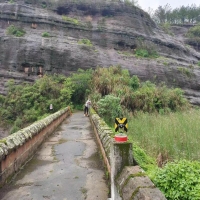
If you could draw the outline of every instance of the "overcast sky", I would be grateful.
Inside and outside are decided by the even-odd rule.
[[[173,8],[171,9],[178,8],[183,5],[186,6],[191,6],[192,4],[196,4],[196,6],[199,6],[200,4],[200,0],[138,0],[138,3],[139,5],[142,9],[147,11],[149,7],[153,9],[154,10],[158,8],[158,6],[163,6],[167,4],[168,3]]]

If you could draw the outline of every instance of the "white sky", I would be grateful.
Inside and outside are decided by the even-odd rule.
[[[158,6],[165,6],[166,4],[170,4],[170,5],[172,9],[177,8],[178,8],[183,5],[186,6],[191,6],[192,4],[196,4],[196,6],[200,6],[200,0],[137,0],[139,5],[143,10],[147,11],[149,7],[153,9],[154,10],[158,8]]]

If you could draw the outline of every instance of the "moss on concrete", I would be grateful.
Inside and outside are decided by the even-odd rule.
[[[10,152],[11,152],[15,150],[19,147],[23,145],[24,143],[30,139],[35,135],[39,133],[42,129],[46,127],[50,124],[60,116],[70,109],[71,108],[67,107],[41,120],[34,123],[27,127],[16,132],[11,135],[0,140],[0,161]]]

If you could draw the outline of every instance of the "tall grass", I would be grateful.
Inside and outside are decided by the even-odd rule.
[[[191,109],[188,111],[171,113],[164,115],[143,113],[139,113],[136,117],[132,117],[129,121],[129,129],[128,133],[129,139],[138,143],[143,148],[148,152],[148,154],[154,157],[157,157],[159,153],[164,154],[167,158],[169,160],[179,159],[198,160],[200,159],[200,149],[199,145],[200,137],[200,110]]]

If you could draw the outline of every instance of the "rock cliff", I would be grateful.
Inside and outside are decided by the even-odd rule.
[[[200,54],[198,50],[186,44],[184,35],[187,31],[187,27],[173,27],[174,35],[165,34],[151,19],[148,14],[139,8],[120,2],[98,0],[94,1],[48,0],[14,0],[6,1],[0,0],[0,87],[0,94],[6,94],[6,83],[8,79],[13,78],[16,82],[33,81],[38,78],[38,75],[46,73],[61,73],[66,75],[81,68],[85,69],[100,66],[107,67],[113,65],[120,65],[124,68],[128,69],[132,75],[136,75],[142,80],[150,80],[158,83],[163,82],[170,86],[182,88],[192,104],[200,105],[200,78],[199,80],[200,71],[198,65]],[[139,58],[134,55],[134,51],[138,48],[143,48],[159,53],[159,58]],[[7,31],[11,24],[26,32],[23,37],[18,37],[8,34]],[[90,45],[83,43],[90,41]]]

